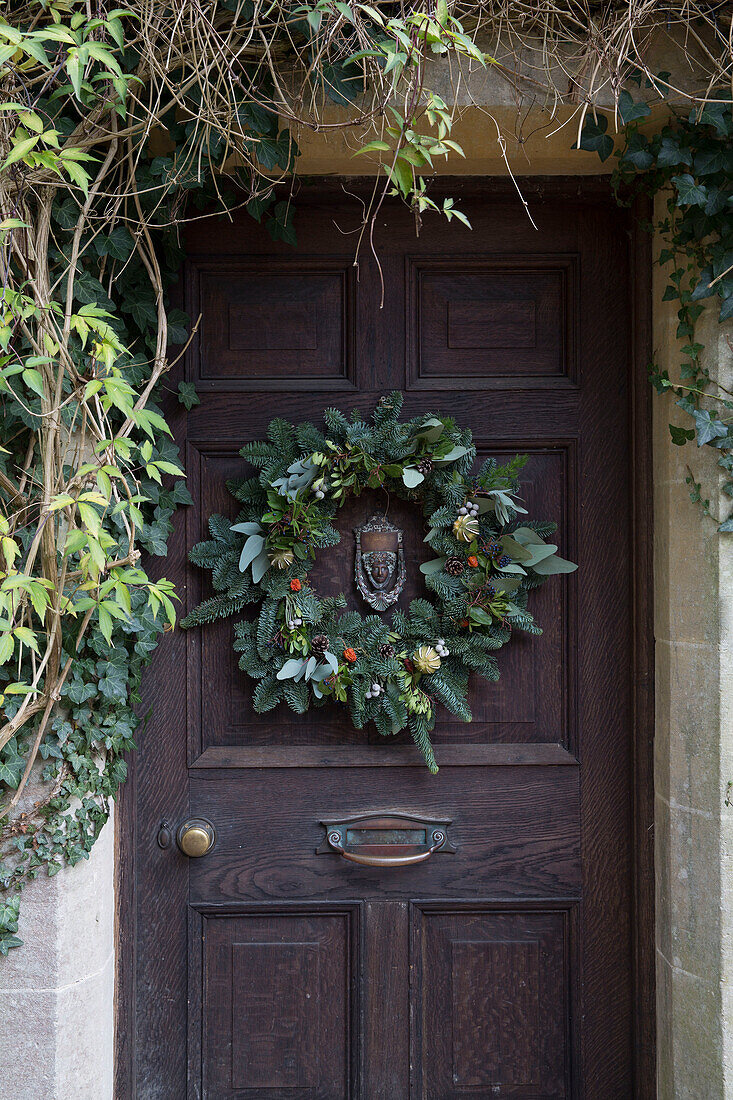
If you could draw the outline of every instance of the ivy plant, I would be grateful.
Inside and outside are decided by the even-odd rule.
[[[708,299],[718,300],[720,323],[733,318],[733,109],[729,88],[712,94],[706,103],[688,110],[672,109],[668,121],[650,135],[641,128],[651,109],[639,94],[639,85],[648,94],[665,93],[670,73],[661,73],[655,78],[635,76],[636,91],[621,90],[617,106],[622,125],[620,148],[615,152],[607,118],[599,112],[586,119],[579,146],[597,152],[603,161],[613,153],[617,160],[611,182],[619,202],[628,203],[637,195],[664,195],[665,211],[648,229],[657,231],[665,242],[657,261],[668,269],[669,279],[662,299],[677,304],[680,362],[671,376],[668,366],[652,363],[650,370],[651,381],[660,394],[672,393],[686,420],[682,425],[669,423],[672,444],[682,447],[689,443],[712,448],[725,477],[722,492],[733,498],[733,393],[717,378],[712,378],[705,363],[698,323]],[[705,514],[712,517],[710,501],[688,467],[687,481],[693,501],[699,503]],[[733,532],[733,513],[714,517],[721,532]]]

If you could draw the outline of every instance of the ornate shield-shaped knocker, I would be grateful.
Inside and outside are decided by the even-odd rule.
[[[404,586],[406,575],[402,536],[402,531],[384,517],[375,514],[368,522],[355,530],[356,547],[355,566],[356,585],[361,595],[374,611],[383,611],[396,602]]]

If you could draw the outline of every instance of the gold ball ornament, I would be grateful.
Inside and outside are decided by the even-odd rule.
[[[294,560],[294,552],[291,550],[275,550],[270,555],[270,560],[272,565],[279,570],[283,570],[293,564]]]
[[[457,517],[453,524],[453,532],[457,540],[464,542],[469,543],[479,535],[479,525],[478,520],[473,517],[466,515],[462,515]]]
[[[413,657],[415,666],[422,674],[431,674],[437,671],[441,665],[441,659],[436,650],[431,646],[424,645],[418,648]]]

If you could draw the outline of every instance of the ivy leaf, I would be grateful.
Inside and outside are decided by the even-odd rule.
[[[681,145],[678,138],[674,137],[665,136],[662,140],[660,149],[657,155],[657,165],[660,167],[671,167],[680,164],[685,164],[689,166],[692,162],[692,153],[689,149]]]
[[[717,102],[712,102],[705,105],[699,117],[700,123],[709,125],[715,128],[721,136],[726,137],[730,134],[732,120],[731,107],[729,103]],[[691,112],[691,121],[694,123],[696,119],[696,111]]]
[[[676,445],[681,446],[695,438],[695,429],[686,429],[676,425],[669,424],[669,429],[672,441]]]
[[[707,200],[707,193],[706,188],[696,183],[695,179],[688,173],[671,177],[677,189],[678,205],[695,205],[704,206]]]
[[[17,788],[24,769],[24,760],[20,757],[15,757],[9,760],[0,760],[0,782],[4,783],[9,787],[13,789]]]
[[[728,430],[726,426],[716,417],[712,416],[708,410],[703,410],[693,409],[692,414],[695,421],[697,430],[697,441],[699,447],[715,439],[726,435]]]
[[[694,156],[694,172],[699,176],[722,172],[730,173],[733,157],[731,150],[715,147],[707,150],[703,149]]]
[[[178,386],[178,399],[180,403],[184,405],[187,411],[190,411],[192,408],[201,404],[201,402],[196,391],[194,383],[190,382],[180,382]]]
[[[644,171],[652,166],[654,158],[649,148],[649,143],[644,135],[637,132],[633,132],[628,136],[627,145],[622,157],[623,161],[631,164],[640,171]]]
[[[613,152],[614,144],[613,138],[607,134],[608,120],[604,115],[599,115],[596,120],[591,116],[586,118],[580,138],[580,142],[573,145],[573,147],[588,151],[597,152],[601,161],[605,161]]]
[[[31,368],[26,368],[22,373],[23,380],[28,387],[39,396],[43,397],[45,393],[42,374],[39,371]]]
[[[628,91],[624,89],[620,92],[618,100],[618,107],[620,115],[624,125],[636,120],[647,117],[650,113],[650,107],[646,103],[639,101],[634,101],[632,97]]]

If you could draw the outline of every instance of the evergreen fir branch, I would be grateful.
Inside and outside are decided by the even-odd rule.
[[[278,457],[286,466],[292,462],[294,458],[295,429],[293,425],[281,418],[274,418],[268,426],[267,433],[268,438],[274,446]]]
[[[320,549],[330,548],[339,544],[341,540],[341,536],[337,529],[330,524],[326,524],[318,534],[312,536],[314,546]]]
[[[466,700],[459,695],[440,673],[435,673],[430,677],[429,686],[430,693],[436,697],[452,714],[464,722],[470,722],[473,716]]]
[[[256,713],[265,713],[275,708],[282,700],[285,689],[285,682],[277,680],[276,675],[270,675],[258,683],[253,696],[253,707]]]
[[[428,517],[428,524],[432,527],[450,527],[456,518],[456,513],[454,508],[450,506],[441,506]]]
[[[260,468],[272,462],[278,458],[278,450],[273,444],[263,441],[253,441],[244,445],[240,450],[239,454],[253,466]]]
[[[393,732],[392,727],[392,721],[390,715],[384,707],[380,707],[375,711],[373,719],[378,733],[383,737],[387,737],[391,736]],[[381,703],[381,696],[379,701]]]
[[[212,571],[212,583],[217,591],[226,591],[244,575],[239,571],[239,547],[235,550],[221,553]]]
[[[257,629],[257,647],[260,655],[263,659],[272,658],[272,641],[277,632],[277,617],[279,602],[268,597],[264,602],[260,611]]]
[[[409,729],[415,743],[422,754],[426,764],[431,774],[437,774],[438,768],[430,738],[428,724],[424,716],[420,715],[410,716]]]
[[[329,431],[335,437],[335,441],[342,442],[346,440],[349,427],[349,422],[341,411],[333,407],[330,407],[324,410],[323,419]]]
[[[194,546],[189,553],[189,559],[193,564],[202,568],[213,569],[217,562],[221,553],[221,544],[215,540],[208,540],[199,543]]]
[[[227,490],[238,502],[247,506],[246,514],[241,518],[248,519],[259,518],[266,506],[267,502],[266,494],[263,490],[258,478],[248,478],[246,479],[228,479],[226,483]]]
[[[240,537],[235,533],[231,532],[232,521],[226,517],[219,514],[214,514],[209,519],[208,523],[210,532],[213,539],[223,543],[227,546],[234,546]]]
[[[229,598],[225,596],[217,596],[203,602],[190,612],[183,620],[181,624],[184,628],[198,627],[235,614],[242,611],[247,603],[243,598]]]
[[[297,714],[301,714],[306,713],[309,707],[310,695],[310,690],[308,685],[304,680],[297,683],[291,680],[285,681],[285,700],[290,708]]]
[[[380,697],[386,710],[390,717],[393,730],[402,730],[406,728],[408,724],[408,714],[405,705],[399,697],[399,691],[393,683],[387,683],[384,696]]]
[[[397,424],[403,403],[403,394],[399,391],[393,391],[376,405],[373,415],[373,420],[376,427],[383,430],[388,426]]]
[[[312,423],[305,422],[298,425],[296,429],[296,439],[299,447],[303,454],[309,455],[315,452],[323,452],[326,447],[326,438],[321,431],[316,428]]]

